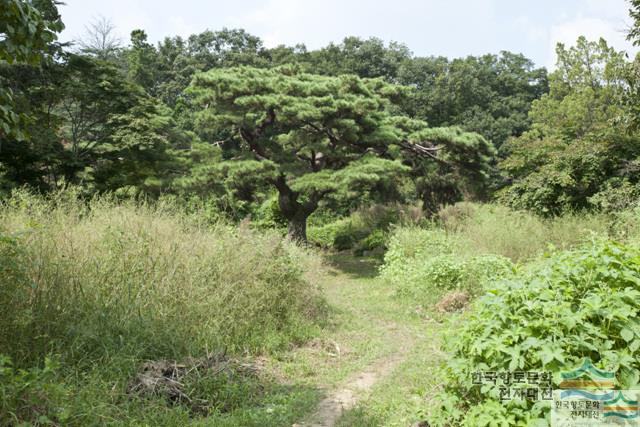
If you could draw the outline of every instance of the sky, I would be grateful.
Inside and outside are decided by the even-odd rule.
[[[64,42],[81,38],[87,22],[102,17],[112,21],[121,40],[126,41],[131,30],[140,28],[146,31],[151,41],[156,42],[167,36],[186,36],[209,29],[242,28],[262,39],[267,47],[303,43],[310,49],[320,48],[331,42],[339,42],[346,36],[374,37],[404,43],[417,56],[443,55],[450,58],[499,52],[505,50],[524,54],[538,65],[553,68],[555,61],[555,44],[561,42],[571,46],[581,34],[594,41],[603,36],[613,47],[634,54],[638,51],[625,40],[625,31],[630,24],[626,0],[396,0],[390,1],[368,0],[179,0],[64,0],[66,5],[59,7],[66,28],[60,37]]]

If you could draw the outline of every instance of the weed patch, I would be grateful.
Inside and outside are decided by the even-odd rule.
[[[212,375],[213,369],[196,368],[183,378],[180,369],[174,372],[182,386],[171,389],[172,375],[157,383],[166,391],[153,398],[126,399],[128,382],[144,361],[184,361],[207,353],[207,349],[224,348],[231,355],[255,355],[286,350],[317,335],[326,318],[326,305],[317,285],[323,270],[320,259],[307,250],[291,244],[276,233],[254,231],[246,227],[233,228],[224,224],[210,225],[196,214],[188,215],[172,204],[117,203],[104,197],[84,202],[65,192],[46,199],[20,191],[0,208],[0,305],[13,309],[0,311],[0,349],[5,354],[4,373],[13,385],[4,389],[6,410],[16,423],[24,421],[35,422],[43,415],[60,424],[110,423],[98,418],[115,416],[123,408],[140,404],[148,408],[173,399],[181,404],[161,411],[166,416],[160,425],[194,412],[216,409],[221,415],[236,408],[243,395],[257,393],[259,381],[241,376]],[[36,396],[49,406],[25,409]],[[44,362],[52,354],[59,365],[59,370]],[[207,394],[223,404],[201,403]],[[63,391],[69,399],[58,398]],[[237,372],[237,366],[224,372]]]
[[[495,284],[475,304],[472,313],[458,327],[452,328],[446,347],[452,356],[446,363],[448,380],[447,392],[441,396],[441,409],[428,421],[434,425],[461,425],[478,426],[498,424],[509,425],[531,425],[535,422],[545,423],[550,408],[538,402],[517,397],[501,403],[499,385],[487,384],[481,387],[472,384],[472,373],[478,371],[551,371],[554,375],[554,387],[558,387],[560,371],[574,369],[589,357],[598,368],[615,372],[619,389],[635,389],[640,382],[640,336],[638,325],[640,310],[640,250],[608,241],[597,241],[578,249],[557,253],[537,261],[515,277]]]

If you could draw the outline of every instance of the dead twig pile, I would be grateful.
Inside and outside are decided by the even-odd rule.
[[[128,394],[139,396],[163,396],[170,404],[185,404],[190,407],[193,412],[203,412],[214,403],[203,399],[192,398],[186,391],[185,382],[196,377],[226,375],[228,379],[238,378],[257,377],[259,369],[256,365],[227,357],[224,351],[199,358],[187,358],[180,362],[164,360],[145,362],[135,377],[130,382],[128,386]]]

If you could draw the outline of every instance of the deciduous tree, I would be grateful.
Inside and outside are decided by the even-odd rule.
[[[46,16],[30,2],[26,2],[19,0],[0,0],[0,67],[18,63],[35,65],[39,64],[49,47],[57,38],[56,33],[61,31],[64,27],[57,13],[54,1],[46,0],[35,2],[46,12]],[[24,130],[20,123],[20,118],[14,110],[14,103],[13,94],[6,80],[0,75],[0,143],[2,138],[11,136],[20,139],[25,139]]]
[[[593,207],[592,197],[607,205],[605,190],[614,194],[620,185],[635,186],[638,181],[640,146],[637,132],[629,129],[623,118],[627,115],[623,101],[629,86],[625,79],[629,66],[624,54],[612,48],[603,40],[591,43],[581,36],[574,47],[567,48],[560,43],[557,48],[558,64],[550,79],[550,93],[533,103],[530,115],[533,122],[531,131],[509,142],[505,148],[509,155],[501,165],[511,185],[501,192],[501,198],[514,207],[530,209],[545,215],[556,215],[568,211]]]

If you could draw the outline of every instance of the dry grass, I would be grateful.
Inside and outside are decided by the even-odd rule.
[[[459,241],[461,249],[474,254],[495,254],[505,256],[516,262],[532,258],[544,251],[551,245],[560,249],[572,247],[587,239],[593,234],[607,235],[610,231],[611,218],[601,214],[584,214],[568,215],[551,219],[543,219],[530,213],[514,211],[501,205],[464,203],[459,203],[442,210],[439,214],[440,222],[452,240]]]
[[[19,363],[40,359],[49,352],[61,353],[68,360],[88,363],[115,353],[144,358],[176,358],[190,354],[202,354],[207,349],[226,348],[231,352],[258,352],[289,345],[312,336],[325,314],[317,282],[322,270],[321,261],[312,254],[285,241],[276,234],[254,232],[245,227],[233,228],[223,225],[211,227],[200,222],[197,215],[185,216],[173,205],[118,204],[104,198],[81,203],[70,193],[62,193],[45,200],[26,193],[17,193],[0,211],[0,287],[0,304],[13,309],[0,312],[0,347]]]

